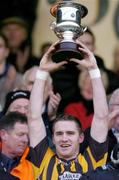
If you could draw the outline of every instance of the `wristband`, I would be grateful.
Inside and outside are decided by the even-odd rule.
[[[97,68],[96,69],[90,70],[89,73],[91,79],[100,78],[101,76],[100,70]]]
[[[39,70],[36,72],[36,79],[45,80],[43,81],[47,80],[49,73],[45,71]]]

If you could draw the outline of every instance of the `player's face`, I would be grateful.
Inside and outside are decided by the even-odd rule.
[[[78,156],[79,150],[79,145],[83,140],[84,138],[82,134],[80,134],[79,130],[75,122],[73,121],[59,121],[54,125],[53,140],[53,141],[56,147],[56,152],[58,156],[59,157],[67,160],[71,159],[76,158],[77,154]]]

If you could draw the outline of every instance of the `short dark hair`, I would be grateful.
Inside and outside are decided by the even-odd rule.
[[[60,121],[71,121],[75,122],[75,123],[79,130],[79,133],[82,133],[83,132],[81,122],[79,121],[80,120],[75,117],[71,115],[65,113],[61,113],[59,114],[58,114],[54,121],[52,123],[52,134],[54,132],[53,127],[54,129],[55,124]]]
[[[2,129],[9,130],[13,129],[15,124],[18,122],[19,122],[23,124],[27,124],[27,118],[24,114],[17,112],[9,112],[9,113],[3,116],[0,120],[0,131]]]
[[[95,42],[95,35],[94,34],[88,26],[85,32],[86,33],[87,33],[91,36],[92,36],[94,44]]]

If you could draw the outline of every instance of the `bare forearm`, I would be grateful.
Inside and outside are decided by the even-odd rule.
[[[30,143],[33,147],[39,143],[46,135],[46,131],[42,118],[42,111],[44,94],[45,82],[47,81],[49,73],[59,69],[59,68],[65,64],[67,64],[68,63],[64,61],[57,63],[53,62],[51,58],[52,56],[52,54],[55,48],[55,45],[58,43],[54,43],[47,51],[42,58],[40,62],[39,71],[37,71],[36,75],[36,79],[31,93],[30,104],[30,112],[29,119],[28,124],[29,122],[30,139]]]
[[[34,147],[46,136],[46,132],[44,124],[42,118],[42,114],[43,98],[44,91],[45,85],[45,81],[47,80],[37,79],[36,79],[34,83],[33,88],[31,93],[30,102],[30,108],[29,123],[28,121],[29,127],[30,144],[33,148]]]
[[[107,121],[108,113],[108,107],[106,97],[105,91],[101,78],[94,78],[93,80],[92,78],[93,95],[94,111],[94,117],[91,128],[91,135],[96,141],[100,142],[100,143],[105,141],[107,136],[108,130],[108,119]]]
[[[41,116],[43,103],[43,98],[45,83],[45,81],[38,79],[36,79],[31,93],[30,100],[30,106],[31,110],[30,108],[31,113],[31,117],[34,119],[39,118]]]
[[[95,118],[96,117],[98,118],[101,119],[107,116],[108,114],[108,108],[106,96],[105,91],[101,78],[97,78],[92,80],[93,94],[94,111]]]

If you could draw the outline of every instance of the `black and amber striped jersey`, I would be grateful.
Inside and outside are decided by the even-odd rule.
[[[93,170],[100,166],[104,165],[106,163],[107,155],[108,144],[107,141],[103,143],[99,143],[94,140],[91,137],[89,145],[83,154],[79,153],[77,157],[68,161],[58,158],[58,156],[48,147],[47,138],[44,138],[40,144],[35,148],[36,154],[36,160],[34,163],[35,167],[34,165],[35,178],[39,180],[79,180],[82,175],[83,174],[91,170]]]

